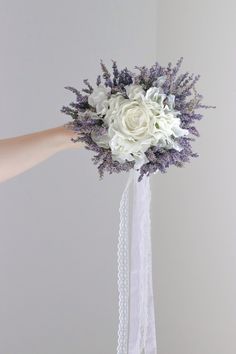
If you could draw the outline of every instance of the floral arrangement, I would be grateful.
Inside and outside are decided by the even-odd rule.
[[[73,120],[64,125],[72,127],[78,133],[78,137],[71,140],[75,142],[79,141],[85,143],[86,148],[95,152],[95,156],[91,159],[96,164],[101,178],[106,170],[109,174],[134,169],[140,171],[139,180],[140,182],[144,175],[149,175],[157,171],[164,173],[170,165],[181,167],[193,157],[199,156],[192,151],[191,143],[199,133],[194,124],[204,116],[195,111],[200,108],[215,108],[201,104],[203,96],[198,93],[195,86],[200,76],[187,73],[179,74],[179,70],[183,60],[181,57],[173,67],[171,63],[164,67],[156,63],[149,68],[145,66],[135,67],[136,73],[130,71],[126,68],[119,70],[114,60],[111,74],[101,60],[102,73],[97,78],[95,89],[91,86],[87,79],[83,81],[86,87],[82,89],[83,94],[75,88],[69,86],[65,87],[76,95],[76,101],[62,107],[61,112],[71,116]]]

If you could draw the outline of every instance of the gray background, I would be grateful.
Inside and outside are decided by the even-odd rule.
[[[236,245],[234,211],[236,170],[234,164],[236,116],[235,107],[235,5],[233,1],[216,2],[210,0],[188,1],[142,0],[64,1],[6,1],[0,0],[0,41],[1,45],[0,68],[0,138],[24,134],[63,124],[68,118],[60,112],[61,105],[70,103],[74,97],[63,88],[68,84],[79,88],[84,78],[93,79],[99,70],[100,57],[109,64],[111,59],[116,59],[120,66],[151,65],[157,58],[162,64],[177,60],[181,55],[185,58],[183,69],[203,75],[197,88],[204,94],[206,104],[216,104],[218,109],[206,111],[204,120],[198,124],[202,137],[193,145],[201,156],[183,169],[171,168],[166,175],[156,175],[151,178],[152,190],[152,215],[153,271],[159,354],[235,354],[236,297]],[[117,308],[116,259],[117,233],[119,221],[118,209],[120,198],[127,175],[112,175],[99,182],[96,169],[90,161],[91,153],[83,149],[62,152],[27,172],[0,185],[0,354],[73,354],[116,353]]]

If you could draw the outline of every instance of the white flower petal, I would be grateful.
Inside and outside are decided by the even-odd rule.
[[[167,99],[167,103],[170,109],[173,110],[174,109],[175,101],[175,96],[171,94],[169,95],[168,95]]]
[[[132,84],[130,85],[126,85],[125,87],[127,95],[128,96],[130,100],[137,100],[143,97],[144,97],[145,93],[144,89],[139,85]]]
[[[88,97],[88,101],[89,105],[95,108],[96,108],[96,112],[99,114],[105,114],[108,108],[108,95],[110,92],[110,87],[106,87],[102,85],[101,85],[97,87],[93,90],[93,91]]]

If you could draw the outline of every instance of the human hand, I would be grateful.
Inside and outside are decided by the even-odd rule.
[[[54,132],[55,134],[58,138],[59,145],[59,149],[63,149],[61,150],[68,149],[76,149],[81,148],[84,144],[81,142],[74,142],[71,140],[72,138],[76,140],[78,136],[78,132],[75,132],[73,129],[71,124],[69,123],[64,124],[64,125],[54,128]]]

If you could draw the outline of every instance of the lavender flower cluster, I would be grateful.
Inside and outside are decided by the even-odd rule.
[[[180,58],[174,66],[170,62],[165,68],[157,62],[148,69],[146,66],[136,67],[137,72],[132,72],[126,68],[119,70],[115,61],[113,61],[112,70],[112,74],[107,68],[101,60],[101,68],[102,74],[97,76],[96,86],[103,85],[110,88],[112,94],[120,93],[127,98],[125,87],[127,85],[134,84],[141,85],[145,91],[152,87],[160,87],[164,95],[175,95],[175,109],[180,112],[181,128],[188,130],[191,136],[187,135],[178,138],[178,143],[181,147],[180,151],[173,149],[165,149],[158,146],[150,146],[145,153],[147,160],[139,169],[140,173],[139,180],[140,182],[144,175],[149,175],[157,171],[165,173],[171,165],[181,167],[193,157],[199,156],[192,151],[191,143],[200,135],[193,123],[202,119],[203,115],[195,112],[198,108],[214,108],[216,107],[203,105],[202,103],[203,96],[198,93],[195,86],[200,76],[191,74],[187,72],[180,74],[178,73],[184,58]],[[128,171],[134,167],[134,161],[119,162],[113,159],[111,149],[99,146],[91,137],[106,134],[108,128],[104,123],[102,117],[99,119],[90,113],[96,113],[95,109],[89,105],[88,98],[94,90],[88,80],[84,80],[85,88],[80,92],[75,88],[70,86],[64,87],[72,92],[76,95],[76,100],[68,105],[62,107],[61,112],[69,115],[73,120],[66,124],[78,133],[77,138],[71,140],[75,142],[84,142],[85,148],[96,152],[92,160],[98,167],[100,178],[102,178],[106,170],[108,173]]]

